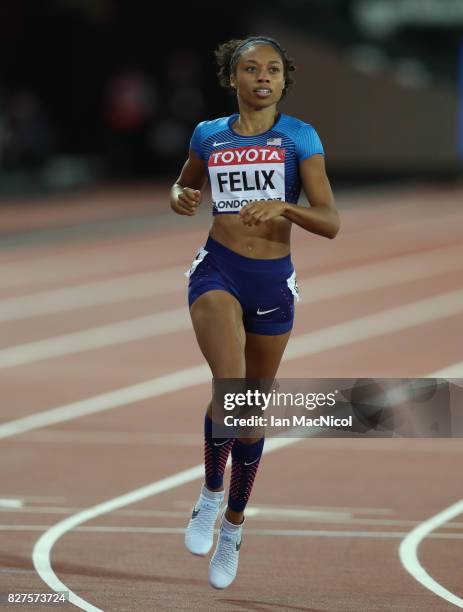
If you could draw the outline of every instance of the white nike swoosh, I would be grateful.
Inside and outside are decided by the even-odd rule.
[[[257,315],[263,315],[269,313],[270,313],[279,309],[281,307],[278,307],[273,309],[262,311],[261,312],[260,307],[257,311]]]
[[[228,439],[226,440],[225,441],[220,443],[215,443],[214,441],[214,446],[221,446],[223,445],[231,439]]]
[[[212,146],[215,147],[225,144],[228,144],[232,142],[233,141],[216,142],[214,141]]]
[[[244,465],[247,466],[251,465],[255,463],[260,459],[258,458],[256,459],[252,462],[250,463],[244,462]]]

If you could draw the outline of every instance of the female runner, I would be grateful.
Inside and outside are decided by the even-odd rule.
[[[213,221],[206,244],[198,253],[189,271],[189,302],[191,317],[199,346],[215,378],[274,379],[292,329],[297,285],[290,254],[290,233],[293,222],[309,232],[334,239],[339,229],[339,218],[325,169],[323,148],[315,129],[309,124],[278,111],[277,106],[292,84],[293,63],[277,40],[260,36],[225,42],[215,51],[220,85],[236,92],[239,113],[198,124],[192,135],[188,158],[171,190],[171,208],[179,215],[194,215],[201,201],[203,187],[208,178],[211,186]],[[218,541],[209,566],[209,583],[216,588],[224,588],[233,583],[237,570],[245,510],[263,450],[264,439],[224,438],[212,437],[211,402],[205,416],[205,480],[185,534],[185,546],[195,555],[206,555],[212,547],[215,523],[224,499],[223,476],[228,454],[232,454],[231,480],[227,508],[222,515]],[[297,206],[302,186],[311,207]]]

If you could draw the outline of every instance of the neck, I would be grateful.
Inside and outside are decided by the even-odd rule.
[[[266,108],[257,110],[240,105],[238,118],[233,126],[233,129],[243,136],[250,136],[259,134],[269,130],[275,123],[278,113],[276,105]]]

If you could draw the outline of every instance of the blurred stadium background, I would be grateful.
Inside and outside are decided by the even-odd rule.
[[[463,377],[461,330],[463,326],[463,188],[462,177],[463,135],[463,0],[255,0],[248,2],[147,3],[117,0],[0,0],[0,439],[2,446],[0,593],[69,589],[86,600],[70,603],[85,610],[353,610],[446,611],[455,601],[462,610],[461,545],[463,534],[461,487],[461,439],[305,439],[265,458],[254,488],[240,579],[225,597],[206,587],[205,566],[185,556],[182,534],[202,476],[202,411],[210,395],[209,371],[196,344],[187,308],[184,273],[206,236],[210,215],[207,196],[196,217],[178,217],[169,208],[169,189],[186,157],[190,135],[198,121],[234,113],[237,103],[217,83],[213,50],[224,40],[260,33],[278,38],[297,60],[296,85],[280,108],[313,124],[324,142],[328,172],[341,213],[342,230],[333,242],[294,227],[294,258],[302,297],[279,377]],[[415,549],[425,537],[419,556],[431,580],[415,561]],[[145,493],[134,502],[133,493],[140,485]]]
[[[281,108],[315,124],[327,149],[327,163],[334,186],[355,182],[416,178],[455,180],[460,178],[458,100],[458,61],[463,29],[463,2],[459,0],[271,0],[233,3],[224,14],[215,2],[167,4],[162,9],[154,3],[143,4],[113,0],[3,0],[0,6],[0,196],[46,193],[117,181],[172,181],[185,157],[191,131],[199,120],[230,114],[236,102],[216,84],[213,48],[226,39],[260,32],[281,39],[297,61],[296,87]],[[210,15],[218,14],[217,27],[210,28]]]

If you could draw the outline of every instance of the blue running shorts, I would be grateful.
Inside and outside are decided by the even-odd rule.
[[[243,312],[243,321],[245,330],[256,334],[275,335],[286,333],[292,328],[294,317],[294,302],[299,300],[296,276],[290,255],[275,259],[254,259],[243,256],[231,250],[209,237],[204,247],[199,250],[189,269],[185,274],[189,279],[188,296],[190,307],[199,296],[210,290],[223,290],[234,296],[240,302]]]

